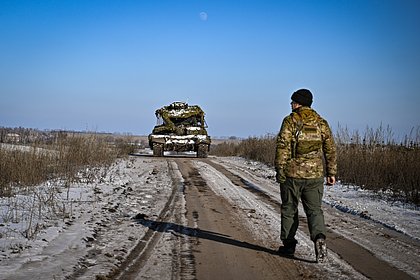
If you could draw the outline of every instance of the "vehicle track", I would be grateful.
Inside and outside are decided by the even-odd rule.
[[[151,220],[146,217],[138,217],[137,222],[149,228],[146,233],[117,269],[108,275],[108,279],[141,279],[142,270],[161,242],[163,234],[170,233],[174,238],[175,242],[172,247],[171,279],[280,279],[323,279],[322,270],[319,266],[311,264],[308,260],[297,258],[291,259],[278,256],[272,247],[262,243],[255,238],[255,234],[248,231],[244,226],[240,211],[227,200],[214,192],[200,173],[194,162],[201,162],[212,167],[234,185],[239,187],[254,195],[262,204],[268,205],[280,215],[280,199],[260,187],[245,176],[234,173],[212,159],[203,159],[171,157],[163,159],[167,161],[172,179],[172,192],[162,211],[155,220]],[[376,257],[363,247],[347,239],[330,229],[328,233],[328,243],[329,249],[335,252],[355,269],[367,277],[373,279],[413,279],[408,275]],[[305,217],[300,217],[300,232],[308,232],[306,221]]]
[[[346,238],[330,229],[327,229],[328,237],[328,247],[348,263],[355,269],[370,279],[414,279],[409,275],[386,262],[374,256],[374,254],[358,244]],[[243,188],[253,193],[264,203],[270,205],[280,213],[280,207],[281,203],[279,198],[274,198],[260,187],[255,185],[243,177],[233,173],[220,164],[208,159],[202,161],[211,166],[231,180],[233,184]],[[306,219],[302,216],[300,216],[299,220],[300,222],[299,229],[307,234],[309,232]]]
[[[167,221],[174,213],[176,202],[183,190],[183,184],[174,173],[174,168],[170,161],[167,162],[172,179],[172,193],[158,217],[155,221],[148,220],[147,217],[142,216],[136,217],[137,220],[149,228],[145,234],[117,269],[111,272],[107,277],[110,279],[136,279],[139,273],[144,266],[151,255],[163,232],[167,232],[172,225],[162,221]]]
[[[187,208],[188,227],[194,229],[193,251],[196,265],[196,279],[280,279],[321,279],[316,275],[316,271],[311,271],[306,267],[289,259],[279,257],[275,250],[264,246],[255,239],[253,234],[247,231],[238,215],[227,200],[215,194],[193,164],[194,160],[188,159],[175,159],[184,180],[186,204]]]

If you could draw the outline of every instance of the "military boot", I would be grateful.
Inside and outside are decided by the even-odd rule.
[[[283,255],[292,256],[294,255],[297,242],[296,240],[289,241],[285,240],[283,242],[283,246],[280,246],[278,250],[278,254]]]
[[[325,239],[325,235],[322,234],[318,234],[316,238],[314,244],[315,242],[316,263],[324,263],[327,259],[327,249]]]

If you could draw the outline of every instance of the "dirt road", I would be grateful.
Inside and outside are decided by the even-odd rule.
[[[305,215],[300,207],[300,225],[296,236],[298,244],[294,259],[275,254],[280,244],[280,200],[279,187],[275,180],[272,168],[238,158],[224,158],[210,157],[205,159],[183,156],[154,157],[149,155],[138,155],[117,162],[104,172],[100,172],[97,180],[89,184],[77,184],[62,192],[70,197],[64,196],[59,205],[67,206],[59,209],[68,213],[66,217],[47,216],[53,212],[39,208],[43,227],[34,240],[16,241],[18,235],[11,237],[13,223],[0,225],[3,233],[0,238],[3,245],[0,256],[0,279],[231,279],[420,279],[420,241],[414,236],[410,236],[360,215],[349,214],[327,205],[323,206],[327,229],[328,261],[323,264],[316,264],[313,243],[309,238]]]
[[[235,206],[216,194],[207,186],[206,182],[192,165],[190,160],[176,160],[185,181],[185,191],[188,225],[196,230],[194,246],[194,256],[196,263],[196,273],[197,279],[279,279],[280,275],[285,279],[296,279],[308,274],[306,269],[294,264],[291,260],[279,258],[275,250],[276,243],[272,248],[268,248],[254,238],[253,234],[243,229],[242,221],[235,212]]]
[[[301,224],[298,235],[299,245],[295,258],[288,258],[277,255],[276,251],[279,245],[280,203],[278,192],[272,183],[267,184],[256,174],[222,163],[215,158],[209,159],[200,159],[184,157],[168,157],[155,160],[168,162],[173,185],[173,192],[159,217],[153,220],[140,216],[137,222],[148,228],[147,233],[120,268],[111,277],[122,279],[152,279],[158,274],[167,279],[362,279],[366,278],[377,279],[414,279],[413,277],[380,258],[364,247],[330,227],[328,233],[329,260],[327,264],[316,264],[312,244],[307,236],[308,232],[304,215],[300,219]],[[400,242],[407,242],[418,247],[417,241],[409,240],[392,231],[392,237],[388,235],[388,239],[396,238]],[[335,210],[327,209],[326,220],[332,220],[331,215],[337,214]],[[170,255],[170,261],[161,262],[162,254]],[[343,219],[352,219],[341,213]],[[380,228],[381,234],[386,229]]]

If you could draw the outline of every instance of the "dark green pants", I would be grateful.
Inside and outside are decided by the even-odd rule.
[[[315,179],[302,179],[286,178],[286,181],[280,185],[282,203],[281,208],[281,239],[284,243],[295,242],[295,235],[299,225],[298,208],[299,199],[301,199],[307,218],[310,235],[311,240],[315,241],[316,236],[321,233],[325,236],[326,234],[323,212],[321,208],[323,192],[323,178]]]

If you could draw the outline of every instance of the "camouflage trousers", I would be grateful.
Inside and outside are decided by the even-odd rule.
[[[308,224],[311,240],[315,241],[316,236],[321,233],[326,237],[326,232],[323,212],[321,208],[323,192],[323,178],[313,179],[297,179],[288,177],[284,183],[280,184],[281,197],[282,201],[281,210],[281,239],[284,244],[289,243],[296,243],[295,236],[299,224],[298,209],[299,198],[301,199],[304,210],[307,217]]]

